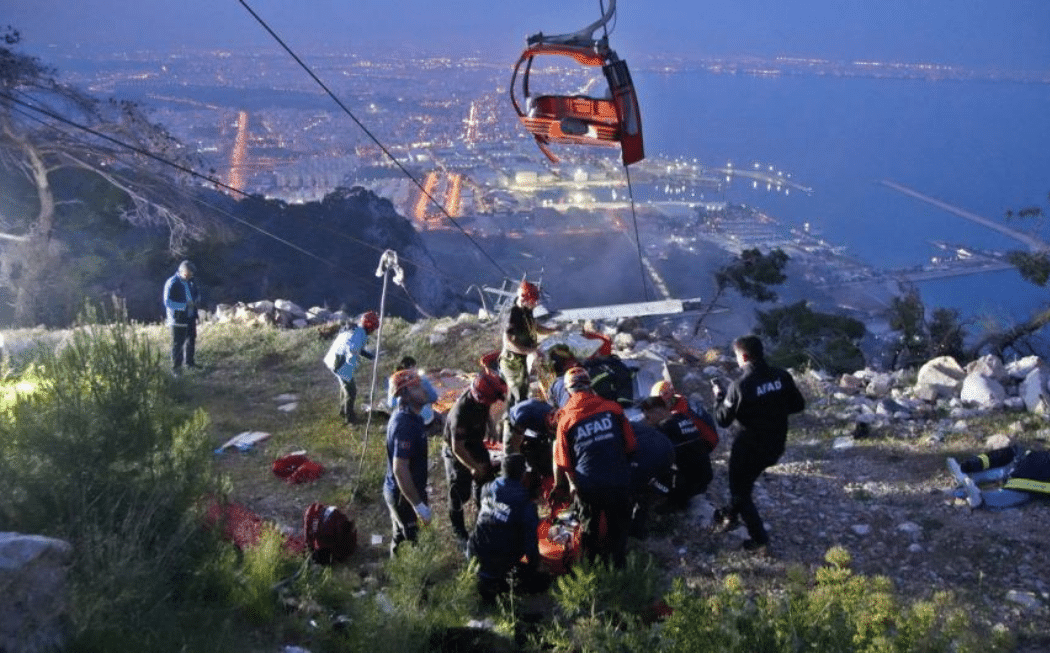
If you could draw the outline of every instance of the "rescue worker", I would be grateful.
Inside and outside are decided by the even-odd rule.
[[[714,386],[716,405],[715,415],[718,425],[725,427],[735,423],[736,435],[731,450],[729,465],[730,504],[715,512],[715,520],[724,531],[734,529],[742,519],[750,538],[743,543],[743,549],[753,551],[764,550],[768,544],[768,535],[752,497],[754,484],[763,471],[777,462],[785,450],[789,414],[801,412],[805,407],[805,401],[788,371],[768,365],[765,359],[762,342],[756,335],[739,336],[733,343],[734,354],[743,374],[725,392],[717,382]]]
[[[480,503],[479,495],[481,487],[496,476],[485,442],[496,440],[496,429],[491,413],[491,405],[506,397],[507,387],[503,380],[491,373],[483,372],[476,375],[469,386],[455,401],[447,414],[444,430],[444,444],[442,453],[448,486],[449,516],[454,535],[465,545],[469,535],[465,525],[464,506],[473,495],[476,503]]]
[[[674,444],[675,460],[673,479],[667,497],[666,506],[672,510],[683,510],[687,508],[692,497],[705,492],[713,477],[710,455],[713,448],[709,439],[704,436],[697,426],[698,417],[691,411],[684,413],[675,413],[670,410],[661,395],[647,397],[641,405],[646,421],[666,436]],[[704,422],[706,430],[713,432],[712,428]]]
[[[568,345],[559,343],[551,347],[547,352],[552,370],[556,376],[547,391],[548,402],[558,410],[568,401],[569,394],[564,385],[564,373],[579,364],[574,354]]]
[[[368,311],[361,315],[355,328],[345,328],[336,336],[323,359],[324,364],[336,377],[340,387],[340,395],[339,414],[348,426],[357,422],[355,404],[357,392],[354,377],[362,357],[373,360],[374,354],[364,349],[368,336],[379,327],[379,317],[374,311]]]
[[[202,296],[194,278],[196,267],[190,260],[183,260],[179,265],[175,274],[166,281],[162,297],[166,314],[166,324],[170,327],[172,339],[171,355],[172,373],[178,376],[185,362],[186,368],[196,368],[195,347],[197,331],[198,311],[202,301]]]
[[[386,438],[387,471],[384,480],[383,495],[391,516],[392,528],[391,555],[395,554],[398,546],[404,541],[415,541],[418,531],[418,520],[428,525],[431,520],[431,512],[427,503],[426,488],[428,480],[428,445],[423,420],[420,413],[428,398],[418,376],[414,370],[402,370],[391,376],[390,384],[399,400],[397,409],[387,423]]]
[[[533,481],[538,484],[552,472],[552,449],[556,424],[556,412],[550,404],[537,399],[527,399],[508,408],[508,420],[511,430],[511,437],[514,444],[524,455],[529,468],[533,474]]]
[[[636,445],[635,451],[631,464],[631,492],[633,501],[630,530],[630,534],[641,539],[648,535],[648,515],[652,507],[666,504],[666,500],[674,485],[675,448],[670,439],[644,418],[632,420],[631,425],[635,435]],[[645,410],[644,401],[641,409]],[[664,504],[658,503],[664,499]]]
[[[421,414],[427,427],[427,434],[430,435],[441,431],[443,421],[439,413],[434,412],[433,404],[438,398],[436,390],[426,375],[421,373],[417,366],[417,360],[411,356],[404,356],[395,368],[395,372],[408,369],[416,371],[419,376],[421,383],[427,392],[429,400],[422,408]],[[399,404],[399,400],[394,391],[392,380],[388,384],[388,396],[387,403],[389,408],[396,410]]]
[[[539,570],[540,557],[537,534],[539,521],[537,507],[531,500],[529,492],[522,482],[527,467],[523,454],[510,454],[504,459],[500,477],[489,483],[482,489],[480,507],[476,523],[468,544],[468,555],[478,560],[478,591],[484,601],[491,602],[500,594],[508,591],[513,585],[516,590],[529,593],[544,590],[549,583],[549,578]]]
[[[538,325],[533,315],[533,310],[538,303],[540,296],[538,286],[523,280],[513,304],[510,309],[507,322],[502,339],[502,347],[499,359],[499,371],[508,386],[507,404],[511,406],[529,397],[529,383],[528,356],[536,352],[539,335],[548,335],[556,330]],[[510,434],[509,424],[504,420],[504,444],[508,454],[516,451],[509,446]]]
[[[559,414],[554,450],[554,487],[557,492],[567,485],[575,495],[582,529],[581,546],[585,554],[599,557],[619,567],[624,565],[631,512],[630,481],[630,463],[636,447],[635,434],[620,405],[597,395],[591,388],[589,374],[580,366],[567,371],[564,377],[570,398]],[[603,538],[600,529],[601,515],[605,516],[606,532]]]

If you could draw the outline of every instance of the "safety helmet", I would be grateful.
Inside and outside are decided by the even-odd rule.
[[[417,373],[413,370],[409,369],[405,369],[394,373],[390,378],[390,380],[394,395],[398,395],[403,389],[420,385],[421,381]]]
[[[564,385],[567,390],[577,390],[591,387],[591,379],[587,370],[582,367],[577,366],[570,369],[564,374]]]
[[[195,264],[191,261],[187,259],[180,262],[178,269],[179,272],[186,272],[192,275],[196,273],[196,268]]]
[[[471,397],[476,401],[482,404],[489,405],[497,401],[505,398],[507,391],[507,385],[503,379],[493,374],[487,372],[483,372],[476,375],[471,384],[470,389]]]
[[[523,280],[520,285],[518,294],[519,298],[523,303],[536,304],[540,298],[539,288],[534,284]]]
[[[375,331],[379,325],[379,316],[373,311],[368,311],[360,316],[358,324],[367,331],[370,332]]]
[[[670,382],[665,380],[660,380],[653,385],[650,392],[650,396],[660,396],[669,407],[671,405],[675,392],[674,388]]]

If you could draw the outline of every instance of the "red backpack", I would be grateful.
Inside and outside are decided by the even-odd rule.
[[[314,502],[304,512],[304,525],[306,545],[314,562],[321,564],[330,564],[344,561],[357,549],[357,535],[355,523],[336,507]]]

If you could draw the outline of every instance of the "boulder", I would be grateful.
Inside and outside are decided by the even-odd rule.
[[[1007,397],[1007,393],[1000,382],[991,376],[985,375],[979,367],[965,377],[960,392],[960,399],[966,404],[988,409],[1001,407]]]
[[[966,374],[960,365],[951,356],[942,356],[930,360],[920,368],[915,386],[915,392],[916,396],[928,401],[955,396]]]
[[[61,540],[40,536],[6,532],[0,534],[0,651],[17,651],[27,653],[64,650],[69,620],[66,580],[72,549],[70,544]]]
[[[1029,375],[1031,371],[1043,365],[1039,356],[1031,355],[1015,361],[1013,361],[1005,365],[1005,372],[1012,378],[1019,381],[1024,379]]]
[[[293,318],[304,319],[307,317],[306,312],[300,307],[294,303],[288,300],[279,299],[274,302],[275,309],[284,313],[290,314]]]
[[[978,373],[996,380],[1001,384],[1005,382],[1008,376],[1005,368],[999,357],[989,354],[987,354],[969,363],[965,369],[968,375]]]
[[[1031,370],[1020,384],[1017,392],[1024,402],[1026,409],[1030,412],[1044,415],[1050,413],[1050,394],[1047,390],[1048,371],[1044,366],[1040,365]]]

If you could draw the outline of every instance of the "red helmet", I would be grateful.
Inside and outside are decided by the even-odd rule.
[[[660,396],[668,407],[672,406],[675,390],[670,382],[665,380],[662,380],[655,383],[652,387],[650,392],[650,396]]]
[[[420,385],[421,381],[417,373],[414,370],[408,369],[395,372],[389,379],[393,388],[394,395],[398,395],[403,389],[415,386]]]
[[[360,316],[358,325],[369,332],[375,331],[379,325],[379,316],[373,311],[368,311]]]
[[[539,301],[540,295],[538,287],[530,282],[522,281],[521,286],[520,284],[518,295],[521,301],[533,304],[537,303]]]
[[[589,388],[591,383],[591,379],[589,374],[585,368],[577,366],[570,369],[563,375],[565,390],[575,390]]]
[[[491,373],[483,372],[476,375],[471,384],[470,389],[470,393],[473,399],[482,404],[489,405],[497,401],[505,398],[507,390],[507,385],[503,379]]]

